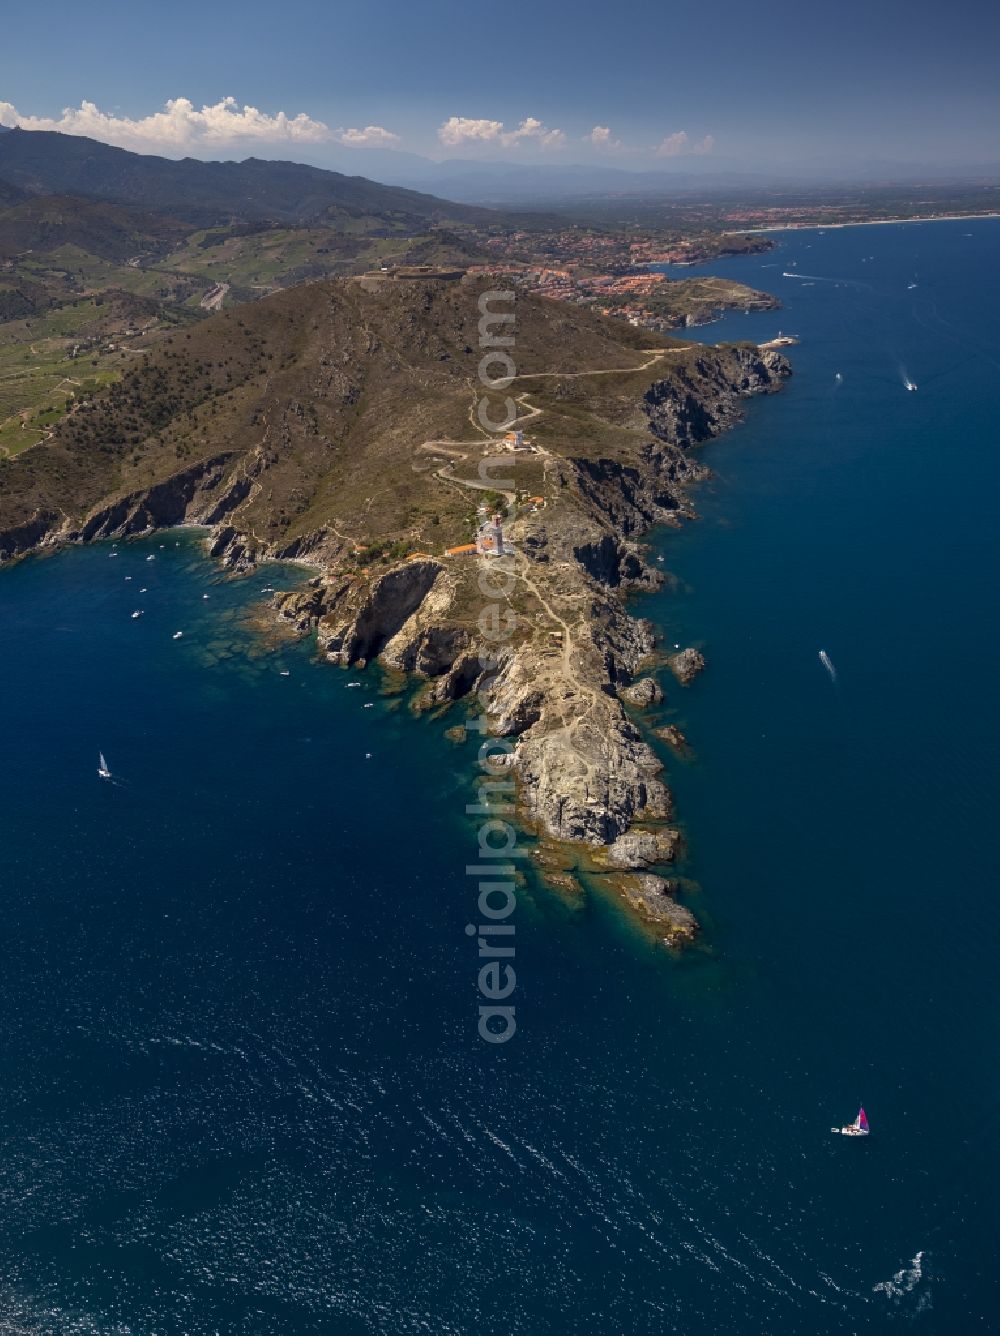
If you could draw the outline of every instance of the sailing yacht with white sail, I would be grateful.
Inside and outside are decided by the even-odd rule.
[[[99,753],[99,762],[98,773],[101,778],[109,780],[112,778],[112,774],[108,766],[103,753]]]

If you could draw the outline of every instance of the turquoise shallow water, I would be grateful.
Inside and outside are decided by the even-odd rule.
[[[517,908],[518,1035],[503,1048],[476,1039],[475,949],[463,929],[475,913],[474,835],[463,816],[472,759],[364,677],[359,690],[296,645],[265,656],[241,620],[266,585],[294,580],[291,570],[231,582],[201,556],[196,536],[74,551],[0,572],[4,954],[0,986],[0,1331],[36,1333],[496,1333],[974,1331],[996,1326],[994,1249],[998,1108],[992,825],[996,802],[996,383],[1000,342],[1000,223],[978,222],[788,234],[775,255],[727,263],[727,272],[782,293],[785,313],[731,318],[698,337],[764,337],[782,326],[803,336],[787,393],[752,406],[746,423],[705,452],[717,475],[697,496],[702,521],[660,542],[680,585],[642,602],[675,639],[704,644],[711,667],[694,688],[667,697],[697,756],[672,768],[709,947],[677,963],[662,956],[596,896],[577,909],[527,886]],[[875,1133],[861,1146],[829,1136],[862,1099]],[[94,772],[101,747],[122,783],[104,786]],[[834,684],[816,657],[823,647],[838,669]]]

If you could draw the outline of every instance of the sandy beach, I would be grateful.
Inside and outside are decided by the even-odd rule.
[[[1000,212],[978,213],[885,218],[840,222],[795,222],[763,227],[739,229],[727,229],[724,235],[751,235],[792,230],[828,230],[865,226],[918,223],[940,221],[970,221],[976,219],[1000,218]]]

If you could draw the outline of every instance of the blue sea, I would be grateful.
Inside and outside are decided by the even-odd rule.
[[[689,735],[693,759],[665,758],[688,841],[689,902],[706,926],[703,946],[677,959],[654,945],[594,886],[581,900],[524,881],[515,911],[518,1033],[505,1045],[477,1037],[476,880],[476,831],[467,818],[477,741],[455,744],[376,671],[353,675],[316,662],[309,643],[270,643],[255,623],[270,586],[289,587],[309,574],[289,566],[234,580],[206,558],[196,532],[68,551],[0,571],[2,968],[0,982],[0,1332],[64,1336],[364,1333],[784,1335],[997,1331],[996,1198],[1000,1180],[1000,1014],[996,994],[1000,920],[993,869],[1000,711],[996,698],[999,456],[995,388],[1000,378],[1000,222],[985,220],[784,233],[775,252],[710,267],[781,295],[784,311],[734,317],[694,332],[699,339],[800,336],[786,392],[750,405],[745,423],[703,451],[715,475],[695,496],[701,521],[652,538],[676,582],[635,604],[674,643],[702,645],[710,666],[690,689],[668,686],[664,713]],[[867,1142],[831,1136],[864,1103],[873,1129]],[[116,778],[96,776],[102,750]]]

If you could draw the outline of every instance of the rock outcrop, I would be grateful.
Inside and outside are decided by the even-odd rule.
[[[677,680],[684,685],[688,685],[706,667],[706,660],[699,650],[689,647],[669,658],[668,663]]]
[[[648,676],[639,679],[628,687],[622,688],[619,694],[621,698],[631,705],[643,709],[663,701],[663,693],[657,682]]]
[[[331,661],[344,665],[364,664],[380,656],[388,666],[403,670],[412,670],[434,619],[435,605],[426,601],[442,569],[441,563],[431,560],[420,560],[394,567],[368,585],[355,584],[343,590],[348,606],[340,617],[336,605],[319,623],[319,644]]]
[[[652,830],[633,829],[619,836],[607,849],[607,861],[612,865],[625,868],[642,868],[674,861],[681,841],[680,831],[667,827]]]

